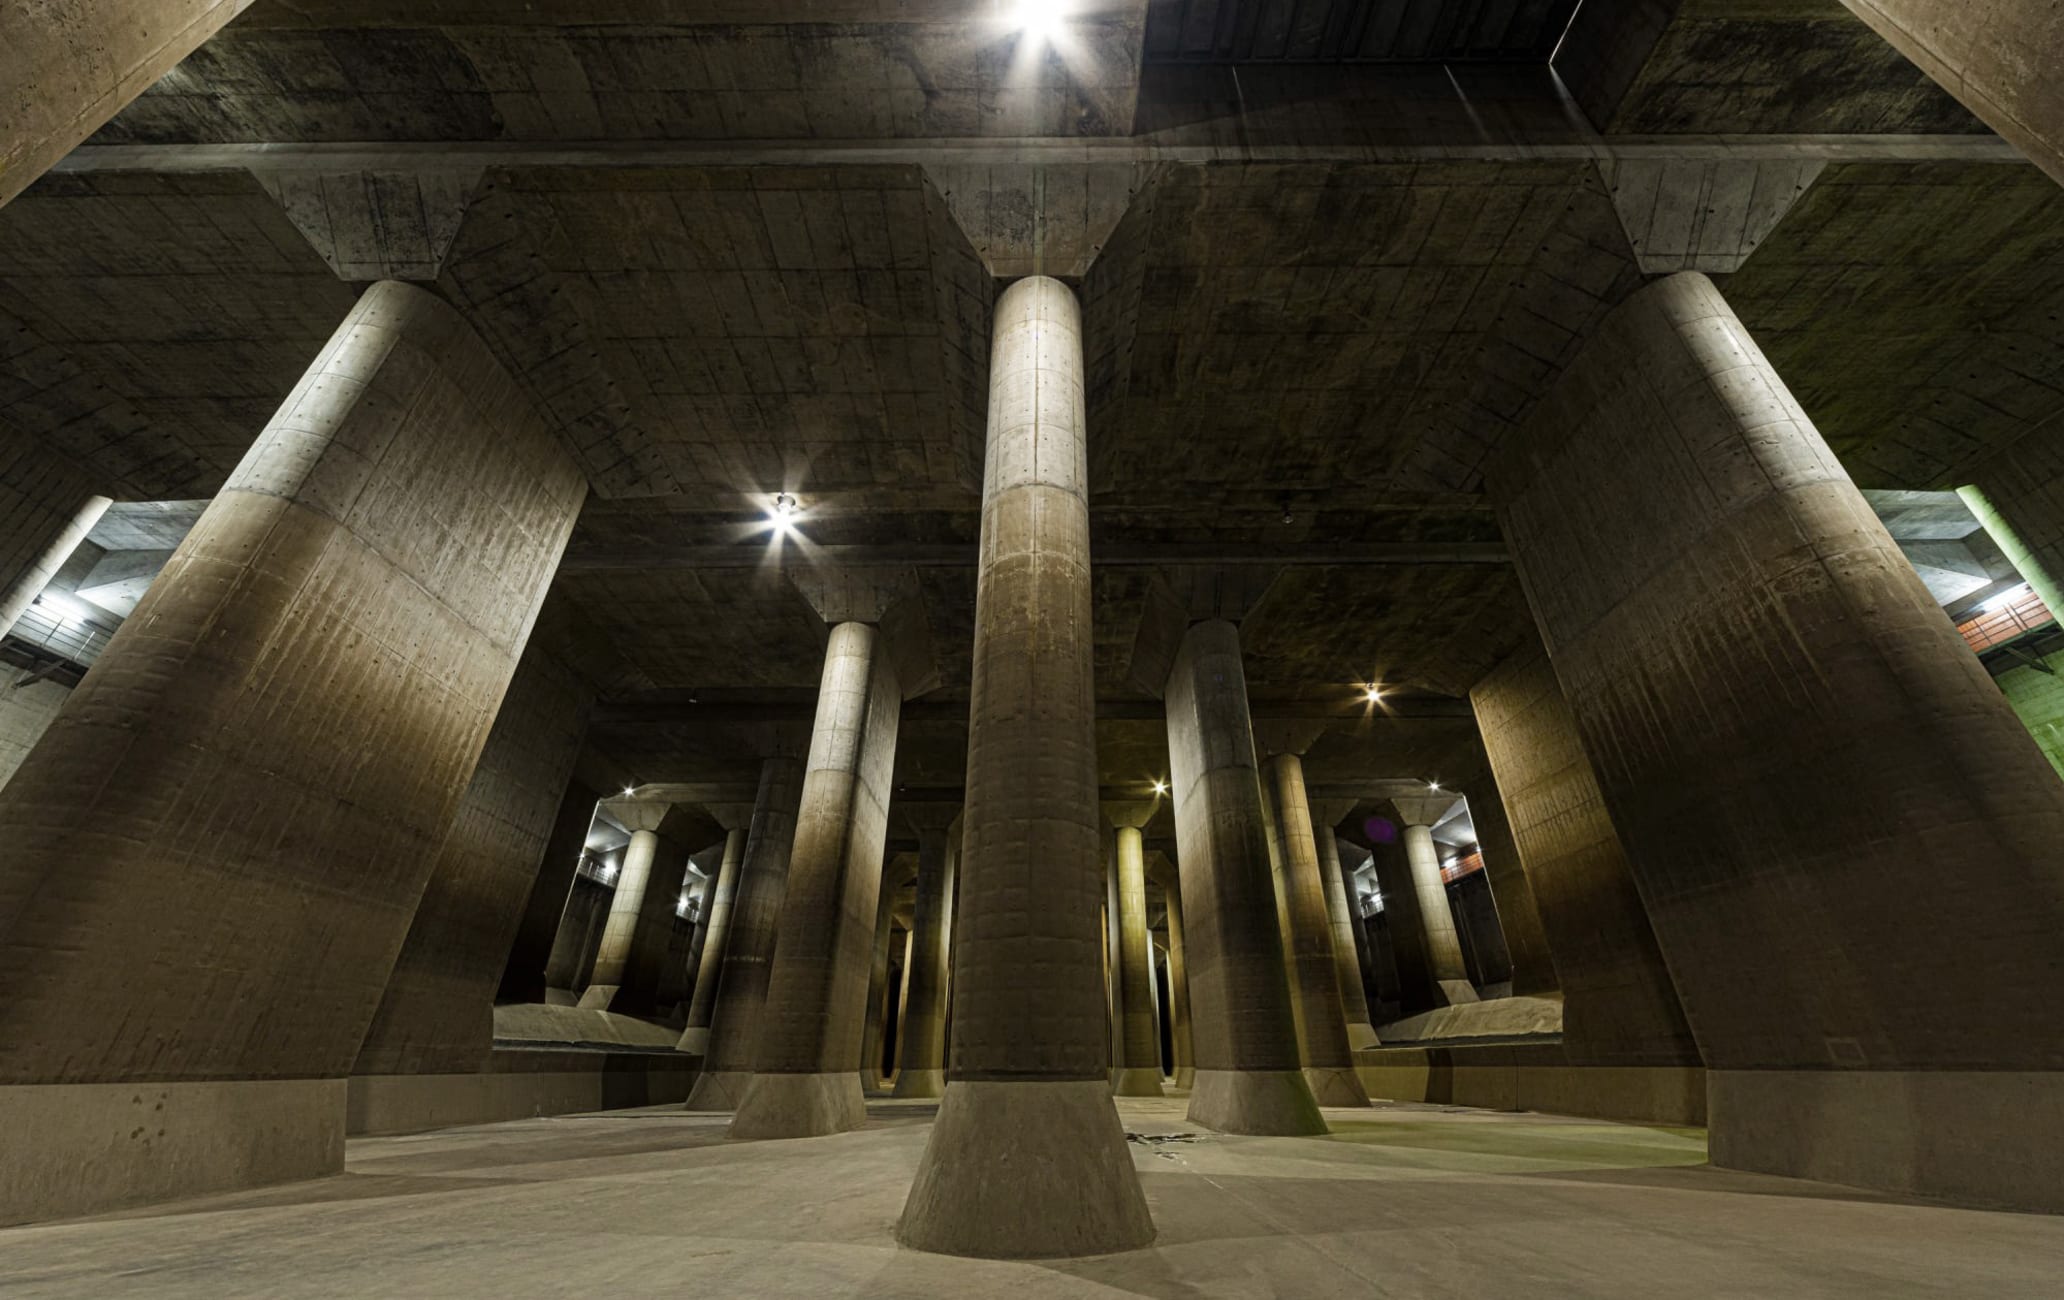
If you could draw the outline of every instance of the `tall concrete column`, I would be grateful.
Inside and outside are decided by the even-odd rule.
[[[2064,923],[2064,785],[1715,287],[1689,272],[1651,283],[1610,313],[1485,471],[1487,485],[1555,671],[1706,1064],[1712,1160],[1725,1166],[2051,1210],[2064,1208],[2064,1036],[2056,1032],[2064,978],[2056,957]]]
[[[906,1098],[940,1097],[944,1090],[951,889],[954,845],[951,830],[958,822],[958,810],[949,806],[905,810],[905,817],[917,831],[919,844],[917,886],[905,1016],[898,1029],[899,1066],[894,1096]]]
[[[1321,1106],[1367,1106],[1370,1102],[1356,1072],[1333,946],[1333,934],[1300,755],[1285,751],[1266,760],[1262,775],[1265,804],[1271,811],[1270,823],[1290,945],[1288,965],[1297,993],[1293,1005],[1304,1070],[1315,1098]]]
[[[1459,802],[1459,796],[1438,793],[1393,800],[1401,825],[1401,839],[1419,919],[1419,934],[1426,968],[1437,998],[1446,1006],[1479,1001],[1469,977],[1442,870],[1438,849],[1431,831]]]
[[[903,695],[880,629],[865,623],[845,621],[832,629],[820,689],[784,903],[754,1062],[755,1075],[729,1129],[736,1138],[800,1137],[845,1131],[865,1123],[865,1100],[859,1077],[867,989],[870,925],[879,906],[888,808]]]
[[[1182,639],[1165,692],[1191,997],[1195,1078],[1189,1120],[1228,1133],[1306,1135],[1327,1132],[1303,1068],[1276,902],[1264,810],[1237,630],[1230,621],[1214,620],[1193,624]]]
[[[1106,826],[1100,829],[1102,840],[1100,856],[1104,864],[1104,885],[1105,895],[1100,914],[1104,947],[1101,954],[1110,1070],[1115,1073],[1126,1065],[1122,995],[1121,912],[1119,896],[1116,835],[1113,828]]]
[[[1372,1023],[1363,984],[1357,938],[1334,828],[1351,810],[1352,804],[1342,803],[1311,804],[1314,837],[1329,924],[1333,962],[1351,1048],[1357,1050],[1378,1045],[1378,1038]]]
[[[659,846],[657,828],[672,809],[666,802],[625,799],[606,800],[602,809],[632,834],[615,882],[615,889],[590,978],[578,1004],[583,1008],[608,1010],[626,981],[645,908],[647,891],[657,862]]]
[[[11,433],[0,435],[0,505],[5,507],[4,522],[0,522],[0,635],[5,635],[89,534],[112,503],[107,497],[82,491],[80,474]]]
[[[1096,921],[1103,885],[1098,830],[1084,386],[1080,313],[1072,291],[1054,279],[1033,276],[1002,293],[994,317],[960,890],[963,933],[955,945],[949,1081],[897,1233],[906,1246],[957,1254],[1017,1257],[1098,1253],[1141,1246],[1153,1238],[1153,1226],[1109,1091]]]
[[[0,796],[0,1127],[10,1138],[0,1169],[0,1223],[324,1173],[341,1167],[346,1081],[586,493],[586,481],[520,389],[452,308],[423,290],[385,281],[366,290]],[[151,1142],[129,1141],[139,1109],[155,1114]]]
[[[1119,964],[1116,973],[1116,1008],[1123,1042],[1124,1064],[1112,1070],[1112,1089],[1118,1096],[1163,1096],[1157,1021],[1154,998],[1151,940],[1147,928],[1144,847],[1141,828],[1155,811],[1155,803],[1106,803],[1105,810],[1116,830],[1116,876],[1119,907]]]
[[[723,957],[729,937],[732,912],[747,843],[752,809],[726,805],[710,808],[711,813],[727,831],[717,878],[709,889],[703,906],[701,947],[685,1030],[679,1048],[706,1054]]]
[[[778,918],[782,910],[802,782],[802,763],[787,754],[776,754],[763,760],[730,925],[731,934],[718,969],[715,998],[702,1068],[685,1108],[691,1111],[716,1112],[735,1110],[750,1081]],[[683,1049],[694,1050],[684,1037]]]
[[[1180,1090],[1188,1090],[1193,1086],[1195,1077],[1192,1023],[1180,884],[1171,883],[1164,886],[1168,933],[1168,964],[1172,1019],[1171,1039],[1174,1057],[1173,1085]]]
[[[894,927],[894,912],[892,892],[885,884],[879,899],[871,953],[870,969],[859,1073],[863,1094],[879,1091],[885,1075],[885,1040],[890,992],[891,943]]]
[[[2040,430],[1986,463],[1982,481],[1960,487],[1957,492],[1993,542],[2052,613],[2064,620],[2064,582],[2059,582],[2059,564],[2064,561],[2064,513],[2053,504],[2064,471],[2047,430]]]

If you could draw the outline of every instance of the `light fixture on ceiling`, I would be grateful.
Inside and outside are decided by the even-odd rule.
[[[1155,780],[1152,784],[1153,793],[1157,796],[1162,796],[1168,793],[1169,788],[1166,782],[1159,780]]]
[[[1073,0],[1018,0],[1012,12],[1011,23],[1026,39],[1044,43],[1058,35],[1074,7]]]
[[[791,493],[783,492],[776,495],[768,511],[768,521],[779,535],[790,535],[801,510],[797,500]]]
[[[634,794],[635,786],[627,785],[622,792],[623,797],[630,797]]]
[[[1380,702],[1383,697],[1381,684],[1372,682],[1365,686],[1364,691],[1365,699],[1370,703]]]
[[[2031,590],[2028,584],[2023,583],[1998,594],[1985,601],[1979,608],[1981,613],[1991,613],[2014,603],[2028,595]]]
[[[1429,790],[1433,792],[1439,792],[1441,788],[1439,781],[1432,781],[1428,783]]]

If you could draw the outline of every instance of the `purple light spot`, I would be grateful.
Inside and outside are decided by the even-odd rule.
[[[1363,829],[1371,844],[1391,844],[1397,842],[1399,832],[1397,826],[1389,819],[1379,816],[1371,816],[1364,821]]]

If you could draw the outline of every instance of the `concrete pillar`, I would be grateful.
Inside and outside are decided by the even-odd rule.
[[[89,534],[112,503],[108,497],[78,492],[76,472],[62,465],[49,474],[37,463],[51,457],[37,449],[24,447],[19,455],[9,455],[18,436],[9,433],[0,447],[0,503],[7,507],[5,523],[0,523],[0,635],[5,635]],[[53,490],[71,501],[51,500]]]
[[[709,810],[727,831],[717,878],[708,891],[701,914],[704,931],[686,1025],[680,1045],[682,1050],[706,1054],[723,957],[729,936],[732,911],[750,828],[751,808],[738,809],[726,805]]]
[[[1173,1086],[1182,1091],[1193,1087],[1195,1075],[1190,1002],[1180,886],[1171,884],[1164,889],[1168,931],[1168,960],[1172,1021],[1171,1037],[1174,1056]]]
[[[1724,1166],[2050,1210],[2064,1208],[2064,1037],[2056,1032],[2064,988],[2056,937],[2064,931],[2064,785],[1714,286],[1690,272],[1653,282],[1611,312],[1486,471],[1486,482],[1561,687],[1706,1063],[1712,1160]]]
[[[904,1098],[940,1097],[944,1090],[950,918],[954,841],[951,832],[958,820],[957,810],[949,807],[904,812],[918,832],[918,874],[905,1018],[899,1025],[899,1066],[894,1096]]]
[[[1116,1009],[1123,1043],[1124,1065],[1112,1069],[1111,1084],[1117,1096],[1163,1096],[1153,982],[1151,943],[1147,928],[1144,846],[1140,829],[1156,810],[1153,803],[1105,804],[1106,812],[1116,827],[1116,876],[1119,907],[1119,964],[1116,973]]]
[[[865,1104],[859,1078],[867,985],[870,926],[880,900],[887,816],[902,698],[896,674],[877,627],[848,621],[832,629],[826,656],[781,918],[755,1057],[755,1075],[729,1129],[734,1137],[797,1137],[841,1132],[865,1123]]]
[[[1351,804],[1312,804],[1313,831],[1331,939],[1331,949],[1336,980],[1345,1017],[1350,1047],[1355,1051],[1379,1045],[1372,1023],[1363,984],[1356,935],[1334,828],[1351,810]]]
[[[584,848],[569,883],[546,967],[546,1001],[571,1006],[585,986],[592,957],[590,939],[595,903],[589,901],[600,885],[579,875],[580,867],[598,856]],[[606,920],[606,900],[599,900]]]
[[[510,951],[496,998],[497,1003],[545,1003],[549,972],[570,891],[600,795],[580,779],[573,779],[564,791]]]
[[[905,1245],[948,1253],[995,1257],[1072,1255],[1130,1249],[1150,1242],[1154,1229],[1107,1085],[1096,922],[1103,872],[1098,842],[1085,413],[1080,313],[1072,292],[1057,280],[1035,276],[1005,288],[995,311],[978,580],[960,905],[964,931],[955,946],[951,1064],[947,1087],[897,1232]]]
[[[1418,916],[1421,951],[1437,999],[1445,1006],[1479,1001],[1470,980],[1431,828],[1456,807],[1460,797],[1442,792],[1393,800],[1401,825],[1401,839]]]
[[[1982,469],[1983,481],[1959,487],[1958,494],[2005,557],[2052,613],[2064,621],[2064,585],[2057,576],[2064,571],[2064,514],[2053,504],[2064,470],[2048,432],[2038,431],[2039,436],[2027,437],[1989,461]]]
[[[1104,948],[1101,955],[1110,1071],[1114,1074],[1126,1065],[1121,983],[1122,957],[1116,835],[1113,827],[1100,827],[1102,842],[1100,856],[1104,864],[1104,883],[1105,895],[1100,911]]]
[[[0,1169],[0,1223],[324,1173],[341,1168],[346,1080],[588,487],[517,385],[454,310],[421,289],[383,281],[366,290],[0,797],[0,986],[8,991],[0,1050],[0,1129],[11,1136]],[[155,1114],[152,1142],[129,1142],[139,1107]]]
[[[1327,1132],[1303,1068],[1282,938],[1279,930],[1269,846],[1237,630],[1231,622],[1212,620],[1192,625],[1182,639],[1165,692],[1191,998],[1195,1078],[1188,1115],[1191,1121],[1225,1132],[1302,1135]]]
[[[1695,1069],[1701,1062],[1629,864],[1546,653],[1535,641],[1499,665],[1471,691],[1471,702],[1554,963],[1563,998],[1563,1049],[1572,1064]],[[1703,1081],[1680,1117],[1694,1123],[1703,1116]]]
[[[632,834],[615,882],[615,889],[590,979],[578,1002],[582,1008],[609,1010],[627,978],[646,905],[646,896],[657,866],[659,843],[657,828],[672,809],[666,802],[625,799],[606,800],[602,809]]]
[[[1487,772],[1468,783],[1466,796],[1470,816],[1495,905],[1500,929],[1512,967],[1511,993],[1522,996],[1550,994],[1559,987],[1534,892],[1512,830],[1502,794],[1494,776]]]
[[[251,4],[252,0],[66,0],[61,11],[37,3],[0,5],[0,186],[0,205],[4,205]]]
[[[890,991],[891,943],[894,926],[893,891],[884,887],[879,898],[871,954],[870,973],[859,1072],[863,1093],[874,1093],[880,1090],[885,1074],[885,1039]]]
[[[2064,183],[2064,96],[2051,73],[2063,33],[2055,0],[1843,0],[1844,4],[1965,107],[2060,183]]]
[[[1286,751],[1269,757],[1262,770],[1264,800],[1273,815],[1268,819],[1290,947],[1286,965],[1297,994],[1292,1003],[1304,1070],[1315,1100],[1322,1106],[1365,1107],[1370,1102],[1356,1072],[1334,952],[1332,928],[1300,756]]]
[[[685,1107],[690,1111],[717,1112],[735,1110],[750,1080],[777,923],[783,905],[802,782],[802,764],[789,755],[772,755],[763,761],[730,924],[731,933],[718,970],[717,985],[702,1069]],[[683,1050],[695,1050],[684,1037]]]
[[[494,994],[554,825],[582,743],[591,696],[586,685],[541,644],[534,644],[521,660],[443,844],[354,1065],[354,1076],[472,1073],[485,1067],[492,1048]]]

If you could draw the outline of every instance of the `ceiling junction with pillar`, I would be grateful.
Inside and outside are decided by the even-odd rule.
[[[1921,1046],[1863,1014],[1881,974],[1833,955],[1778,1000],[1825,1023],[1810,1060],[1726,1002],[1702,915],[1777,933],[1784,889],[1827,890],[1812,829],[1716,831],[1735,867],[1684,852],[1645,784],[1760,763],[1759,746],[1824,756],[1830,783],[1869,741],[1838,720],[1883,677],[1909,702],[1949,687],[2002,694],[2026,728],[2036,778],[2064,770],[2050,545],[1999,481],[2043,486],[2064,398],[2064,32],[2032,2],[1961,6],[1865,0],[484,0],[61,0],[0,17],[0,126],[0,484],[26,502],[52,474],[104,499],[38,579],[0,647],[0,772],[55,789],[54,736],[109,700],[124,645],[171,637],[168,586],[204,562],[252,566],[220,591],[261,590],[295,563],[228,546],[209,503],[278,492],[254,443],[297,406],[372,394],[368,430],[431,420],[430,447],[467,447],[454,406],[382,396],[447,369],[461,403],[490,369],[535,434],[543,495],[581,502],[561,520],[509,485],[493,441],[398,475],[479,487],[352,517],[348,530],[393,567],[353,609],[421,588],[503,659],[496,685],[405,629],[330,622],[307,671],[343,682],[359,646],[428,674],[406,697],[349,687],[381,719],[433,694],[474,748],[434,799],[435,764],[396,742],[421,808],[421,904],[344,888],[370,976],[295,984],[309,1009],[371,1027],[252,1076],[352,1081],[353,1135],[433,1128],[430,1094],[361,1080],[518,1070],[581,1079],[589,1065],[440,1056],[452,1016],[502,1049],[652,1054],[695,1045],[698,1063],[637,1095],[657,1103],[750,1064],[723,1064],[732,946],[802,924],[753,875],[768,800],[801,798],[788,898],[824,879],[825,975],[757,974],[797,1080],[857,1014],[867,1096],[960,1068],[962,935],[979,936],[935,862],[960,860],[997,679],[976,597],[991,564],[985,522],[1010,285],[1046,276],[1078,307],[1095,799],[1141,832],[1141,898],[1116,864],[1097,894],[1112,1055],[1126,1055],[1124,988],[1143,968],[1169,1098],[1259,1046],[1215,1039],[1190,988],[1228,943],[1191,891],[1179,696],[1210,717],[1189,628],[1234,623],[1251,740],[1303,1072],[1339,1134],[1305,1017],[1348,1018],[1347,1072],[1383,1108],[1457,1104],[1657,1125],[1697,1141],[1648,1147],[1615,1128],[1564,1168],[1638,1160],[1674,1181],[1703,1163],[2021,1210],[2064,1210],[2064,1149],[1988,1183],[1957,1155],[1891,1172],[1788,1145],[1810,1106],[1757,1091],[1795,1073],[1992,1071],[2027,1081],[2030,1115],[2064,1118],[2057,1069],[1966,1026]],[[1663,488],[1722,493],[1750,470],[1787,492],[1804,461],[1723,452],[1672,404],[1709,346],[1733,349],[1706,387],[1767,445],[1777,400],[1741,396],[1742,374],[1775,374],[1855,509],[1778,560],[1765,506],[1716,509],[1685,576],[1670,567]],[[1768,612],[1871,546],[1894,558],[1939,667],[1923,671],[1868,630],[1881,602],[1793,625],[1812,672],[1726,652],[1720,601]],[[1815,1228],[1847,1286],[1863,1241],[1911,1233],[1909,1268],[2010,1295],[2053,1219],[2005,1218],[1987,1261],[1938,1222],[1857,1215]],[[1131,1097],[1120,1106],[1165,1243],[1191,1192],[1165,1185],[1184,1109]],[[494,599],[438,596],[464,561],[468,510],[544,557],[501,565]],[[0,1084],[215,1079],[205,1059],[9,1068]],[[853,697],[841,832],[813,839],[832,696]],[[1943,726],[1928,742],[1996,819],[2024,800]],[[1638,403],[1650,425],[1601,460],[1558,432]],[[1672,694],[1679,671],[1712,683],[1707,757],[1654,738],[1697,713]],[[493,891],[510,899],[477,960],[437,939]],[[1797,731],[1755,733],[1734,700],[1795,690]],[[920,1115],[891,1108],[870,1122],[906,1139],[883,1214],[901,1213]],[[1253,1280],[1310,1295],[1351,1284],[1274,1255]],[[337,352],[346,317],[403,340],[376,365]],[[1948,1081],[1909,1114],[1932,1125],[1987,1101]],[[254,699],[262,674],[223,686],[195,653],[190,690]],[[1709,1210],[1744,1241],[1778,1230],[1733,1203]],[[318,505],[388,471],[320,470]],[[2015,886],[2064,909],[2055,857]],[[478,364],[427,356],[450,331],[478,336]],[[1737,1136],[1720,1112],[1771,1114],[1784,1136]],[[46,945],[14,935],[0,979],[42,961]],[[735,1260],[720,1290],[788,1294]],[[534,885],[494,874],[511,852],[547,863]],[[1648,465],[1650,497],[1622,491],[1611,466]],[[1309,820],[1317,874],[1298,875],[1295,826]],[[36,543],[4,535],[0,558],[27,573]],[[273,923],[317,943],[324,927],[287,908]],[[1210,1275],[1208,1251],[1167,1266],[1165,1279]],[[909,1264],[913,1295],[963,1285]],[[379,461],[387,432],[363,432],[350,463]],[[1648,1263],[1598,1263],[1634,1293]],[[1954,840],[1951,813],[1898,833]],[[253,771],[300,770],[254,740]],[[1285,814],[1285,754],[1309,809]],[[1805,1295],[1807,1266],[1760,1285]],[[1556,1148],[1558,1120],[1512,1139]],[[1470,1290],[1517,1284],[1475,1263]]]

